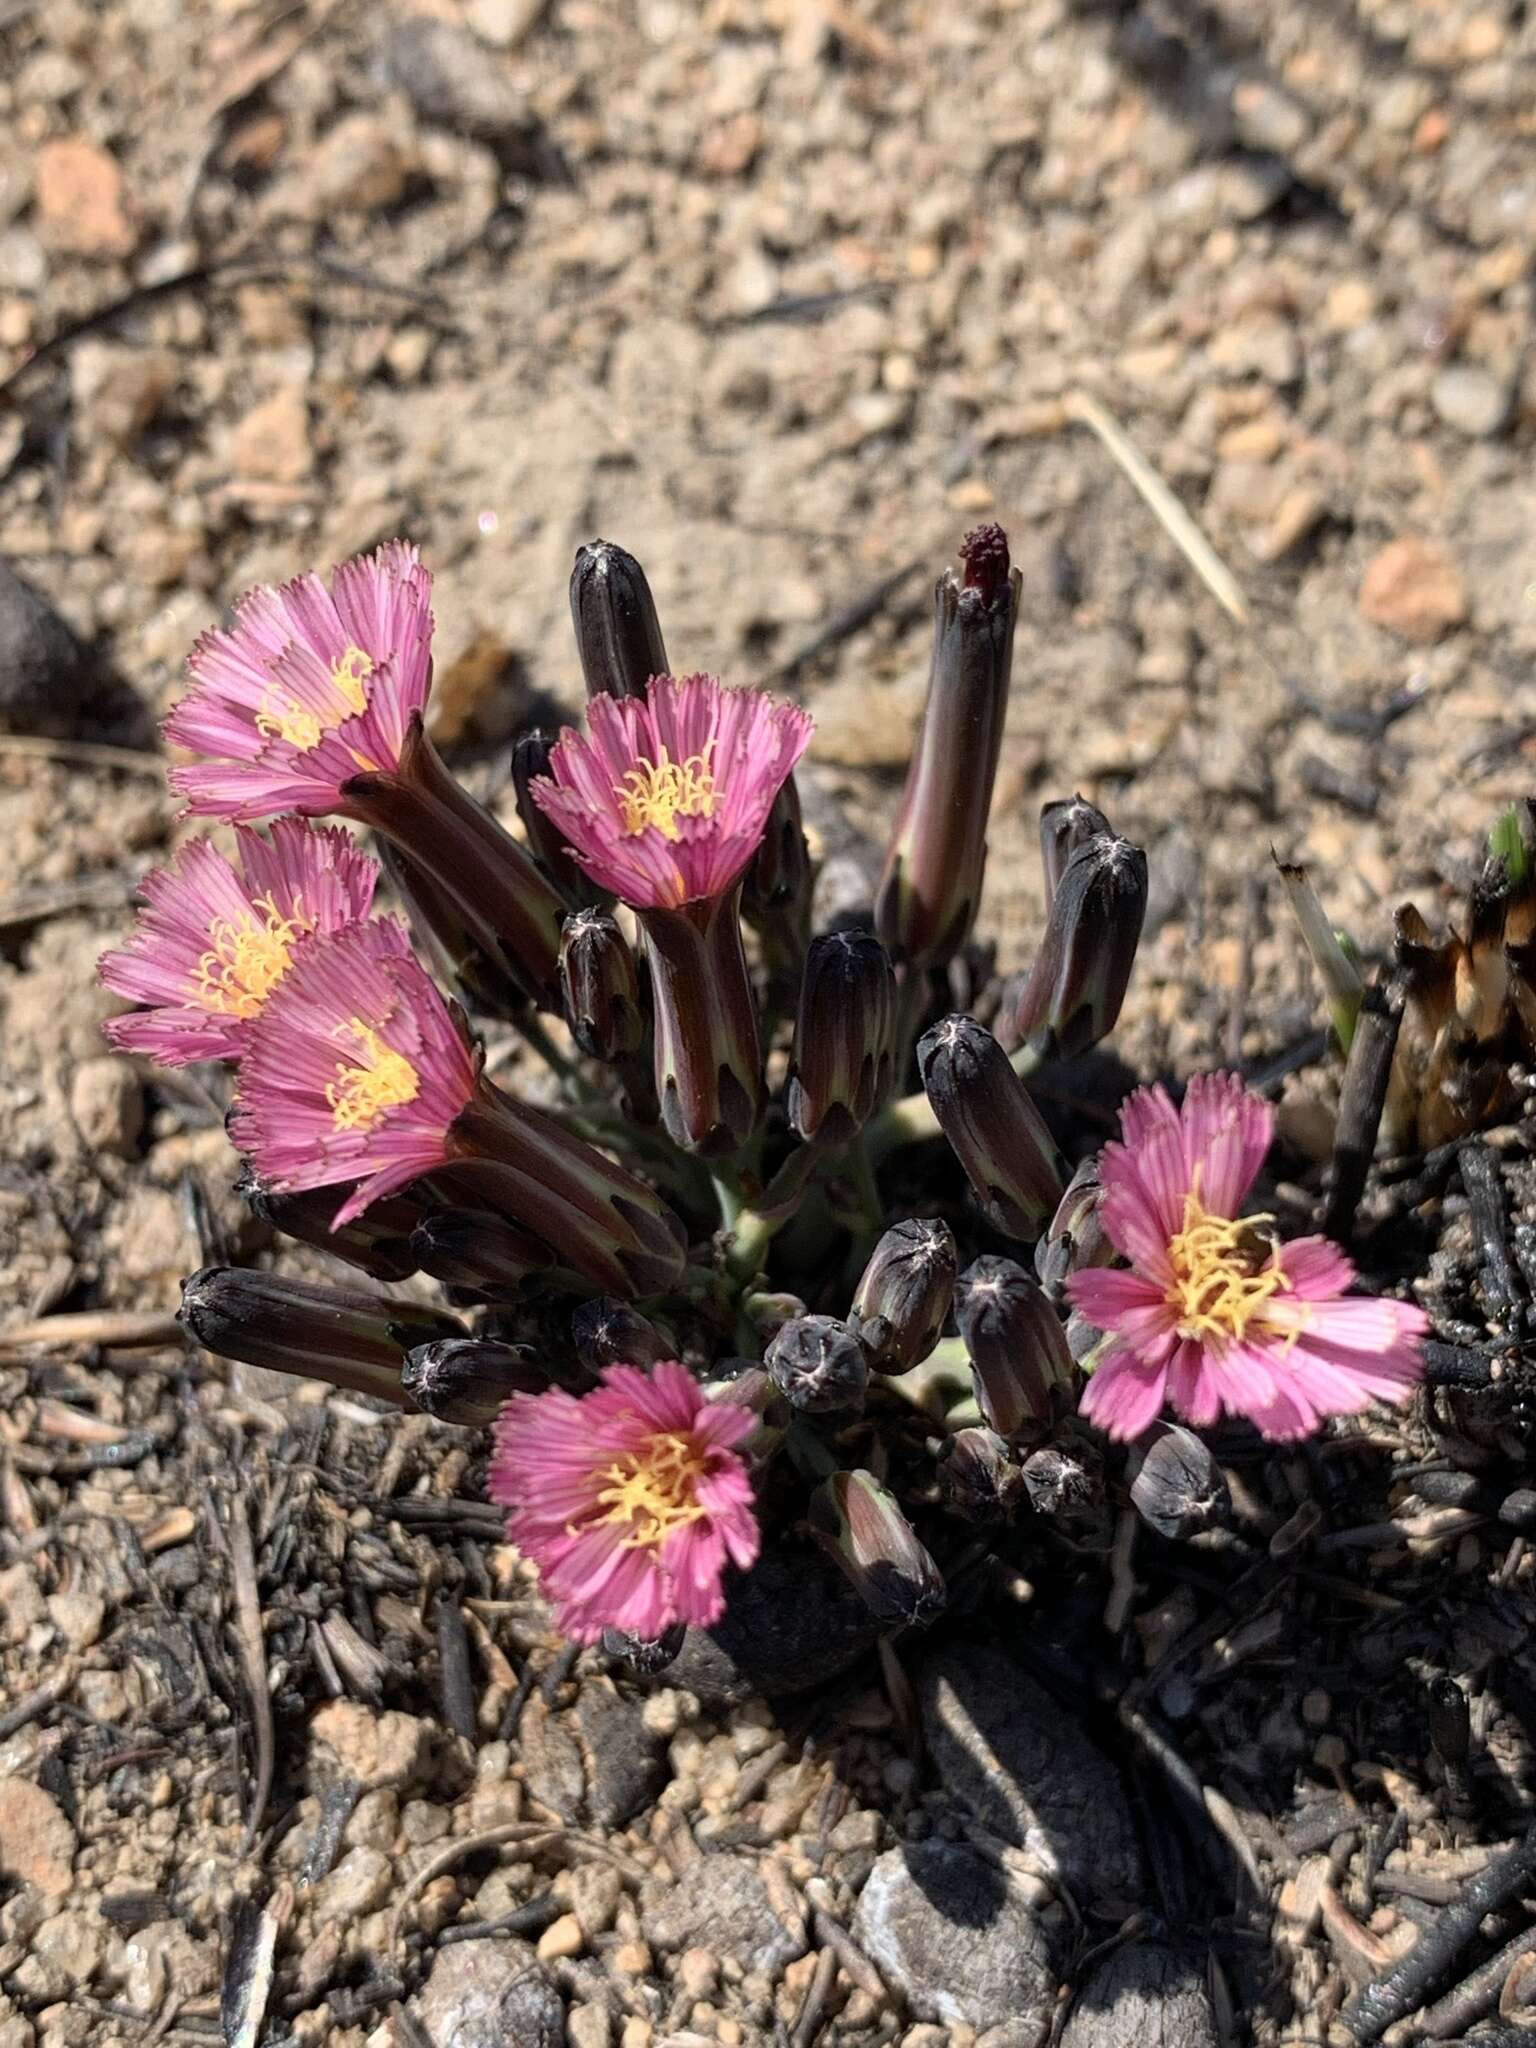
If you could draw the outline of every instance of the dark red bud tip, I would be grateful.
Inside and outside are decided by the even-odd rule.
[[[964,570],[963,585],[978,591],[985,602],[990,604],[1007,583],[1011,566],[1007,537],[1000,524],[988,523],[967,534],[961,546],[960,555]]]

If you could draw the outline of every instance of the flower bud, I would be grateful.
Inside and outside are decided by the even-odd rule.
[[[646,1027],[635,960],[629,944],[613,918],[595,909],[582,909],[564,920],[560,956],[560,979],[566,1021],[579,1048],[589,1056],[609,1064],[638,1052],[646,1040]]]
[[[756,930],[779,920],[803,943],[809,916],[813,877],[810,854],[803,827],[802,809],[793,773],[781,787],[770,810],[761,843],[747,871],[742,912]]]
[[[1172,1540],[1184,1540],[1223,1518],[1230,1502],[1226,1481],[1214,1457],[1202,1439],[1189,1430],[1176,1425],[1165,1425],[1162,1433],[1144,1452],[1130,1490],[1131,1502],[1140,1516],[1156,1533]]]
[[[1028,1426],[1048,1424],[1075,1376],[1063,1326],[1042,1290],[1015,1261],[987,1254],[973,1262],[958,1278],[954,1316],[972,1366],[975,1395],[984,1419],[1000,1436],[1011,1438]]]
[[[1009,1521],[1024,1496],[1024,1477],[1001,1437],[986,1427],[966,1427],[947,1438],[941,1449],[938,1467],[939,1482],[947,1507],[966,1521],[982,1525],[993,1525]]]
[[[1079,1449],[1054,1443],[1042,1446],[1024,1460],[1020,1476],[1035,1512],[1054,1519],[1078,1519],[1102,1506],[1102,1475],[1096,1463],[1084,1456]]]
[[[298,1241],[323,1250],[382,1281],[400,1281],[416,1273],[419,1264],[410,1246],[410,1236],[422,1213],[421,1203],[407,1192],[375,1202],[364,1213],[337,1231],[331,1225],[338,1206],[338,1192],[334,1187],[294,1193],[279,1192],[262,1182],[248,1162],[244,1162],[233,1188],[260,1221]]]
[[[577,550],[570,586],[570,603],[577,648],[589,698],[606,693],[617,697],[642,696],[651,677],[671,673],[651,591],[638,561],[621,547],[598,539]]]
[[[402,1388],[419,1409],[440,1421],[467,1426],[489,1425],[514,1393],[544,1393],[550,1381],[531,1346],[506,1344],[477,1338],[452,1338],[415,1346],[409,1353],[402,1375]]]
[[[755,1128],[763,1101],[763,1064],[756,1005],[743,949],[737,885],[720,898],[688,903],[675,910],[649,908],[639,913],[650,969],[655,1021],[655,1083],[665,1129],[676,1145],[705,1157],[727,1156],[739,1150]]]
[[[942,1611],[946,1598],[944,1580],[927,1549],[919,1541],[893,1495],[864,1470],[838,1472],[819,1483],[810,1497],[807,1519],[812,1536],[849,1579],[872,1613],[887,1624],[926,1626]]]
[[[1105,1036],[1118,1020],[1138,947],[1147,903],[1148,878],[1145,854],[1127,840],[1100,835],[1077,847],[1067,862],[1054,894],[1043,939],[1015,1007],[1013,1025],[1017,1037],[1046,1053],[1071,1056],[1087,1050]]]
[[[678,1622],[656,1639],[642,1638],[614,1628],[605,1628],[601,1633],[600,1646],[604,1654],[624,1664],[635,1678],[646,1679],[656,1676],[674,1661],[682,1649],[688,1625]]]
[[[489,1211],[437,1207],[426,1214],[411,1235],[411,1248],[420,1269],[444,1284],[468,1288],[488,1298],[517,1292],[526,1280],[553,1267],[554,1255],[544,1243]]]
[[[934,1113],[990,1223],[1007,1235],[1025,1240],[1036,1237],[1044,1220],[1055,1213],[1063,1193],[1059,1156],[1049,1131],[996,1039],[972,1017],[954,1014],[938,1023],[919,1041],[917,1052],[920,1075]]]
[[[1074,1272],[1110,1263],[1116,1252],[1101,1224],[1103,1191],[1096,1154],[1083,1161],[1075,1171],[1047,1231],[1035,1246],[1035,1274],[1052,1300],[1061,1300],[1067,1278]]]
[[[386,837],[375,835],[375,851],[410,924],[412,935],[441,979],[451,989],[457,988],[473,1012],[508,1020],[520,1017],[529,1008],[528,994],[516,978],[507,971],[484,935],[433,877]]]
[[[1078,794],[1071,799],[1054,801],[1043,806],[1040,819],[1040,838],[1047,907],[1053,899],[1068,861],[1079,847],[1097,836],[1113,836],[1112,828],[1103,813]]]
[[[807,952],[799,998],[786,1101],[791,1124],[801,1138],[843,1145],[853,1138],[889,1091],[892,1078],[895,978],[885,947],[871,932],[846,929],[813,940]]]
[[[184,1279],[178,1321],[205,1350],[255,1366],[310,1377],[398,1402],[401,1397],[401,1371],[407,1350],[437,1338],[464,1336],[464,1325],[447,1313],[360,1287],[330,1288],[262,1271],[208,1267]]]
[[[928,698],[876,902],[877,930],[894,957],[917,968],[941,967],[959,952],[972,926],[982,888],[987,826],[1006,711],[1020,578],[1010,567],[1006,538],[995,524],[968,535],[962,550],[963,578],[947,570],[936,586],[934,650]]]
[[[845,1323],[826,1315],[806,1315],[784,1324],[767,1348],[764,1362],[775,1386],[796,1409],[811,1412],[857,1408],[862,1404],[868,1380],[868,1366],[862,1345]]]
[[[517,809],[529,845],[541,868],[568,904],[575,910],[601,900],[601,893],[568,852],[563,833],[531,793],[531,786],[537,778],[548,776],[550,755],[554,752],[555,738],[540,729],[532,729],[520,735],[513,745],[511,768]]]
[[[582,1363],[594,1374],[613,1364],[624,1363],[644,1369],[676,1354],[675,1341],[664,1336],[649,1319],[627,1303],[613,1297],[603,1296],[586,1300],[572,1313],[571,1328],[576,1351]]]
[[[893,1226],[878,1240],[856,1288],[849,1319],[874,1369],[893,1375],[905,1372],[929,1356],[938,1341],[951,1306],[957,1267],[957,1251],[952,1231],[943,1220],[910,1219]]]

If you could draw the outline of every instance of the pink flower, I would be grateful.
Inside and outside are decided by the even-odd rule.
[[[454,1156],[449,1131],[477,1088],[479,1062],[446,1002],[413,955],[405,929],[392,919],[355,925],[308,943],[250,1030],[230,1134],[261,1176],[282,1193],[357,1182],[333,1219],[335,1229]]]
[[[233,862],[205,839],[191,843],[142,882],[144,909],[126,946],[101,956],[100,979],[113,992],[148,1007],[106,1021],[105,1036],[119,1050],[146,1054],[170,1067],[210,1058],[240,1058],[255,1020],[313,935],[342,929],[367,916],[379,867],[340,829],[316,829],[291,816],[275,821],[269,841],[250,827],[236,826],[237,861]]]
[[[681,1363],[661,1360],[648,1374],[626,1364],[605,1369],[602,1388],[579,1398],[562,1391],[517,1396],[502,1410],[488,1484],[491,1498],[508,1509],[507,1537],[537,1563],[562,1630],[575,1641],[595,1642],[607,1626],[653,1641],[678,1621],[708,1627],[725,1609],[721,1580],[727,1561],[749,1567],[760,1550],[751,1483],[737,1448],[758,1420],[744,1404],[709,1400]]]
[[[1329,1415],[1356,1412],[1373,1400],[1404,1401],[1423,1373],[1419,1345],[1428,1319],[1419,1307],[1385,1299],[1345,1295],[1357,1276],[1352,1262],[1325,1238],[1307,1237],[1281,1245],[1261,1232],[1266,1217],[1239,1218],[1239,1208],[1263,1165],[1273,1134],[1273,1112],[1232,1074],[1194,1077],[1179,1109],[1161,1088],[1138,1090],[1121,1109],[1122,1141],[1104,1146],[1100,1163],[1105,1231],[1131,1268],[1081,1271],[1067,1283],[1071,1302],[1091,1322],[1113,1336],[1084,1394],[1080,1410],[1115,1438],[1135,1439],[1169,1402],[1191,1424],[1209,1425],[1223,1412],[1246,1415],[1271,1440],[1307,1436]]]
[[[412,544],[395,541],[335,568],[329,588],[312,572],[280,587],[258,586],[238,602],[232,630],[214,629],[201,635],[188,661],[193,686],[164,722],[167,741],[208,759],[172,769],[170,780],[196,814],[255,820],[285,809],[316,816],[339,808],[341,783],[362,772],[394,770],[411,716],[424,708],[431,682],[431,580]]]
[[[740,877],[759,845],[773,801],[808,744],[813,726],[809,715],[758,690],[726,690],[711,676],[654,677],[643,699],[595,695],[587,708],[587,737],[566,731],[550,756],[550,774],[530,784],[535,798],[566,836],[576,860],[595,881],[635,909],[666,909],[724,895]]]

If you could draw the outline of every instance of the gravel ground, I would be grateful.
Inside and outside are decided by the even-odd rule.
[[[1268,847],[1307,860],[1334,916],[1378,949],[1404,896],[1443,915],[1496,808],[1530,789],[1536,609],[1531,487],[1536,15],[1499,0],[1100,4],[1067,0],[546,0],[295,6],[0,0],[0,1296],[7,1317],[167,1312],[210,1244],[261,1249],[231,1195],[219,1104],[204,1088],[103,1057],[91,964],[177,833],[153,736],[193,636],[246,586],[409,532],[438,575],[440,732],[479,789],[504,799],[506,736],[580,696],[564,597],[574,547],[601,532],[645,560],[675,663],[800,692],[819,722],[806,806],[835,884],[858,891],[889,818],[925,681],[929,579],[968,525],[1003,522],[1026,581],[985,915],[1009,968],[1027,962],[1041,904],[1033,825],[1041,801],[1080,788],[1150,850],[1154,910],[1118,1049],[1140,1073],[1275,1054],[1317,1021],[1304,959],[1269,882]],[[915,1731],[946,1708],[860,1673],[818,1709],[710,1702],[679,1682],[647,1697],[557,1653],[533,1590],[476,1505],[474,1439],[153,1348],[84,1348],[0,1363],[0,2048],[218,2038],[221,1982],[234,2038],[392,2048],[569,2038],[579,2048],[818,2039],[1027,2048],[1054,2026],[1088,2048],[1105,1942],[1143,1902],[1132,1877],[1086,1898],[1030,1835],[972,1810]],[[1209,1725],[1236,1751],[1253,1741],[1290,1790],[1245,1837],[1264,1905],[1232,1910],[1217,1964],[1163,1959],[1159,1995],[1200,2005],[1172,2039],[1321,2041],[1346,1991],[1392,1960],[1425,1900],[1377,1881],[1402,1866],[1432,1900],[1517,1831],[1526,1762],[1519,1691],[1479,1724],[1512,1803],[1445,1820],[1443,1771],[1409,1783],[1422,1725],[1374,1752],[1330,1698],[1345,1651],[1340,1621],[1325,1674],[1267,1723],[1268,1644]],[[1017,1968],[964,2011],[922,1990],[922,1915],[900,1889],[964,1896],[975,1880]],[[1480,1589],[1478,1669],[1529,1628],[1523,1549],[1456,1527],[1408,1549]],[[1094,399],[1178,494],[1242,593],[1224,610],[1081,418]],[[1192,1621],[1170,1585],[1137,1613],[1147,1669]],[[261,1727],[275,1727],[274,1790],[248,1836]],[[1310,1081],[1288,1103],[1288,1135],[1307,1149]],[[912,1845],[949,1844],[926,1881]]]

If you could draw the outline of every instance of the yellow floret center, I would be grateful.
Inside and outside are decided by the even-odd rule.
[[[326,1092],[335,1130],[371,1132],[391,1111],[413,1101],[420,1092],[420,1076],[411,1062],[382,1039],[375,1027],[355,1017],[339,1027],[333,1036],[351,1036],[358,1048],[350,1059],[337,1065],[335,1079],[327,1085]]]
[[[1292,1286],[1274,1246],[1264,1256],[1254,1228],[1269,1217],[1231,1219],[1209,1213],[1193,1190],[1186,1195],[1182,1228],[1167,1247],[1174,1275],[1164,1297],[1177,1316],[1179,1334],[1186,1339],[1241,1341],[1255,1322],[1262,1323],[1269,1304]]]
[[[201,955],[189,991],[203,1009],[247,1020],[258,1014],[289,968],[295,943],[314,929],[313,921],[303,915],[299,899],[285,915],[270,894],[254,900],[243,920],[218,919],[209,927],[210,948]]]
[[[268,686],[255,722],[258,731],[268,738],[276,738],[299,751],[308,752],[318,746],[326,733],[368,709],[367,679],[374,673],[376,665],[366,651],[349,644],[331,668],[329,681],[336,696],[323,715],[299,703],[290,691],[275,683]]]
[[[624,1528],[623,1549],[658,1549],[674,1531],[703,1519],[706,1511],[696,1497],[697,1484],[707,1471],[706,1455],[687,1432],[659,1432],[650,1436],[639,1450],[627,1452],[609,1466],[599,1469],[593,1476],[606,1482],[596,1497],[604,1511],[598,1522]]]
[[[677,821],[680,817],[712,818],[717,800],[716,783],[708,760],[714,746],[712,740],[704,750],[681,762],[673,762],[663,744],[657,762],[641,758],[614,788],[625,833],[633,837],[652,827],[672,842],[681,837]]]

